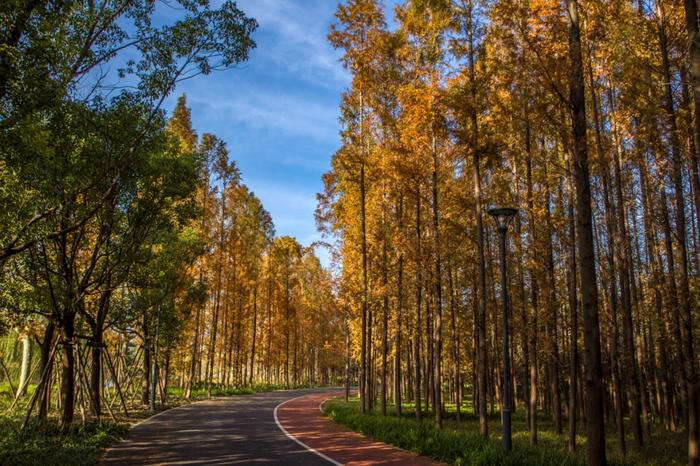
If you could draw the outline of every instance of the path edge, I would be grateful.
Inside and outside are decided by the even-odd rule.
[[[337,466],[343,466],[343,464],[309,446],[303,442],[299,440],[288,432],[280,422],[278,416],[278,409],[287,403],[298,399],[307,396],[306,394],[285,401],[281,403],[276,406],[273,413],[275,422],[279,429],[289,438],[307,450],[312,452],[324,459]]]

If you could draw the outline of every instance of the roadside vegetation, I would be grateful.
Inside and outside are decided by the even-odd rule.
[[[483,465],[564,466],[585,465],[585,436],[578,436],[576,454],[567,452],[566,436],[556,434],[555,425],[548,416],[540,415],[538,419],[540,427],[538,447],[529,445],[529,435],[526,429],[524,412],[520,409],[513,414],[513,452],[507,453],[503,450],[500,433],[500,413],[490,413],[489,420],[492,425],[492,433],[487,439],[479,434],[479,418],[467,403],[463,404],[459,423],[456,419],[456,410],[453,404],[446,405],[443,429],[439,429],[428,419],[418,423],[415,419],[415,404],[408,402],[402,403],[401,417],[397,417],[393,406],[388,408],[388,416],[383,416],[378,412],[360,413],[360,403],[358,397],[352,397],[347,403],[341,399],[328,400],[323,406],[325,414],[334,421],[375,440],[387,443],[448,464],[461,465]],[[685,464],[684,439],[682,433],[669,433],[662,429],[656,429],[653,434],[655,442],[642,449],[631,451],[623,459],[613,429],[607,432],[607,448],[610,454],[609,464],[624,466],[641,465],[660,466]]]
[[[155,414],[148,407],[133,403],[129,404],[129,417],[119,414],[113,419],[108,417],[97,419],[86,413],[85,418],[73,423],[68,430],[59,428],[57,413],[52,412],[46,420],[31,418],[26,427],[22,428],[27,400],[20,401],[12,408],[13,400],[9,395],[10,384],[0,382],[0,465],[93,465],[97,463],[104,449],[110,445],[124,438],[130,426]],[[184,397],[184,389],[176,387],[168,387],[167,404],[159,406],[158,412],[185,404],[209,398],[207,389],[204,385],[193,388],[190,398]],[[285,387],[272,384],[257,384],[252,386],[242,387],[213,387],[211,396],[215,397],[247,395],[277,390]],[[27,393],[30,397],[37,387],[31,384],[27,389]],[[308,388],[301,386],[292,388]]]

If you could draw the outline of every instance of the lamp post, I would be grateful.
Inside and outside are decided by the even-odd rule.
[[[500,238],[500,258],[502,297],[503,346],[503,367],[502,422],[503,433],[502,434],[504,450],[511,451],[512,447],[511,428],[510,371],[509,342],[508,315],[508,301],[506,255],[506,236],[510,222],[519,211],[514,208],[492,208],[487,211],[493,217],[496,222]]]

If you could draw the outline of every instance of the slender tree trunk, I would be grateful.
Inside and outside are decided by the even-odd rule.
[[[382,348],[381,371],[381,388],[380,398],[381,415],[387,416],[387,404],[388,360],[388,327],[389,323],[388,319],[389,303],[388,270],[388,245],[386,219],[386,206],[383,206],[382,218],[383,226],[382,265],[382,281],[384,289],[384,293],[382,307]]]
[[[143,352],[142,370],[143,374],[141,389],[141,401],[144,406],[149,406],[151,375],[151,346],[147,316],[144,312],[142,324],[143,340],[142,344]]]
[[[272,350],[273,328],[274,330],[272,312],[272,299],[273,295],[272,286],[271,259],[268,257],[267,298],[266,302],[267,312],[267,324],[268,328],[267,343],[267,383],[271,385],[272,377],[272,367],[271,362]]]
[[[289,276],[290,272],[288,266],[285,271],[285,299],[284,303],[285,309],[285,361],[284,366],[285,388],[289,389],[289,344],[290,322],[290,308],[289,304],[290,298],[290,278]]]
[[[369,354],[367,350],[368,342],[367,330],[368,322],[367,316],[368,308],[367,256],[366,233],[366,219],[365,164],[363,160],[360,164],[360,195],[361,237],[362,271],[361,334],[361,369],[360,384],[361,412],[363,413],[371,409],[370,392],[368,372],[370,368],[368,361]]]
[[[20,369],[20,376],[17,390],[15,395],[15,399],[18,399],[23,396],[26,392],[29,380],[29,374],[31,358],[31,342],[30,337],[27,333],[23,333],[21,337],[22,349]]]
[[[478,405],[480,432],[483,437],[488,437],[487,403],[487,363],[486,340],[486,277],[484,253],[484,238],[482,205],[480,163],[480,158],[478,142],[477,96],[475,70],[475,51],[472,22],[473,8],[468,2],[466,15],[467,23],[467,36],[469,75],[469,81],[472,104],[470,114],[470,145],[473,152],[474,174],[474,191],[476,210],[477,258],[478,275],[477,328],[477,377]]]
[[[687,381],[687,405],[688,463],[694,466],[700,463],[700,451],[699,412],[695,364],[691,298],[689,284],[689,273],[686,231],[686,219],[682,172],[682,155],[679,147],[668,53],[666,41],[663,9],[661,3],[657,3],[657,14],[661,20],[659,24],[659,40],[661,48],[666,95],[665,105],[668,116],[670,129],[672,178],[674,183],[676,209],[676,229],[675,234],[679,248],[680,292],[680,302],[683,325],[683,349],[685,353],[685,374]],[[690,67],[693,86],[693,94],[695,105],[695,144],[700,143],[700,123],[696,104],[700,101],[700,44],[698,34],[697,0],[685,0],[686,20],[689,38],[690,60]]]
[[[584,353],[586,364],[587,450],[586,456],[587,462],[590,466],[605,465],[606,460],[603,409],[604,395],[601,355],[597,284],[592,226],[591,195],[588,157],[586,135],[587,129],[580,30],[577,0],[566,0],[569,25],[569,52],[571,64],[570,77],[570,101],[572,117],[573,148],[574,158],[574,174],[576,185],[577,240],[581,277],[582,303],[584,326]]]
[[[74,418],[75,394],[75,354],[74,349],[75,341],[74,324],[75,314],[71,311],[66,311],[62,320],[61,327],[61,334],[63,349],[63,357],[61,360],[61,376],[60,397],[62,412],[61,411],[60,425],[63,430],[68,429],[72,423]]]
[[[404,303],[403,286],[404,260],[403,252],[399,254],[397,269],[397,303],[396,314],[395,337],[394,366],[394,400],[396,416],[400,418],[402,414],[402,408],[401,403],[402,399],[401,386],[402,382],[401,373],[402,366],[401,365],[401,330],[403,307]],[[397,211],[397,217],[398,231],[403,233],[403,193],[401,193]]]
[[[460,356],[459,341],[457,329],[457,317],[452,266],[451,261],[448,261],[448,281],[450,300],[450,308],[452,348],[454,395],[454,400],[456,408],[456,418],[457,422],[461,422],[461,390],[460,367],[461,367]]]
[[[571,242],[568,261],[568,272],[567,276],[570,314],[570,325],[571,329],[570,340],[570,359],[569,414],[569,428],[568,447],[569,451],[573,453],[576,448],[577,416],[578,380],[579,353],[578,352],[578,309],[577,286],[576,230],[574,204],[573,183],[570,176],[567,177],[568,185],[568,229]]]
[[[530,387],[530,357],[528,310],[528,306],[525,285],[524,257],[522,235],[522,216],[518,215],[515,219],[514,232],[514,239],[516,251],[516,257],[518,272],[518,285],[520,308],[520,337],[523,355],[522,366],[521,364],[523,377],[522,389],[525,411],[525,421],[526,427],[529,431],[531,424],[531,416],[529,399]],[[515,204],[519,205],[522,203],[519,192],[518,191]],[[529,128],[525,133],[529,140]],[[518,164],[513,164],[517,173]]]
[[[416,291],[416,309],[413,345],[414,353],[413,358],[415,374],[414,377],[414,389],[416,416],[417,421],[422,421],[421,404],[421,355],[420,351],[421,339],[421,323],[422,291],[422,274],[421,269],[422,265],[421,254],[421,214],[420,191],[420,183],[416,182],[416,222],[415,226],[416,230],[416,277],[415,281]]]
[[[45,380],[50,380],[51,378],[52,367],[50,367],[51,348],[53,347],[53,342],[56,331],[56,326],[53,320],[51,320],[47,324],[41,346],[41,351],[39,367],[39,374],[45,374]],[[50,401],[51,391],[49,388],[49,382],[42,384],[41,389],[39,411],[38,417],[42,420],[46,420]]]
[[[545,211],[546,223],[548,231],[546,237],[548,280],[548,304],[549,308],[548,313],[548,337],[549,369],[550,373],[549,377],[552,409],[555,425],[556,433],[562,434],[562,424],[560,380],[560,375],[559,348],[557,340],[557,335],[558,319],[557,314],[558,306],[556,294],[556,284],[554,258],[552,234],[554,229],[551,220],[551,196],[548,184],[545,189],[546,206]]]
[[[433,161],[432,182],[433,226],[433,231],[435,262],[434,290],[435,306],[434,339],[435,343],[434,374],[434,380],[433,384],[434,392],[434,405],[435,421],[438,428],[442,428],[443,424],[442,415],[442,305],[442,279],[439,223],[438,184],[438,162],[437,141],[434,133],[432,139],[432,157]]]
[[[538,356],[537,352],[538,344],[538,280],[535,268],[537,240],[536,222],[534,216],[534,201],[532,175],[532,152],[529,120],[526,119],[526,132],[525,136],[526,160],[527,199],[530,236],[530,265],[529,269],[531,302],[530,333],[529,341],[530,357],[529,377],[530,381],[529,406],[529,416],[530,420],[529,431],[530,444],[534,446],[538,440],[537,412],[538,396]]]
[[[200,326],[201,316],[201,310],[202,306],[198,305],[195,316],[194,330],[194,334],[191,349],[191,358],[184,395],[186,399],[191,399],[192,389],[195,382],[196,370],[198,359]]]
[[[350,394],[351,363],[350,340],[350,335],[349,322],[346,317],[345,324],[345,344],[346,348],[345,375],[345,402],[348,403]]]
[[[90,389],[90,397],[92,405],[93,414],[98,418],[101,416],[101,407],[102,375],[102,357],[103,337],[102,326],[100,325],[94,329],[93,337],[91,343]]]
[[[615,396],[615,419],[618,435],[618,440],[622,454],[626,455],[626,444],[624,428],[624,416],[623,383],[621,378],[618,321],[618,286],[615,262],[616,254],[615,242],[616,234],[609,192],[609,183],[607,169],[605,166],[603,176],[604,201],[608,243],[608,259],[609,275],[608,279],[609,285],[609,304],[611,317],[610,338],[612,343],[611,356],[611,367],[613,382],[613,388]],[[618,263],[618,267],[624,266]]]
[[[252,341],[250,358],[250,362],[249,377],[248,383],[251,387],[253,384],[253,378],[256,346],[257,326],[257,287],[258,285],[256,277],[253,287],[253,313],[252,330],[251,328],[252,336]]]
[[[616,245],[619,239],[616,230],[617,224],[614,220],[615,213],[613,210],[610,192],[609,170],[602,143],[602,133],[597,92],[590,62],[588,69],[591,88],[593,115],[598,162],[601,166],[605,215],[605,222],[607,235],[609,278],[608,276],[609,304],[612,325],[610,327],[610,339],[612,343],[611,354],[611,368],[613,383],[615,414],[615,422],[617,429],[619,445],[623,455],[626,455],[626,445],[624,425],[623,381],[621,377],[618,320],[618,286],[617,271],[625,266],[619,261],[620,256],[617,252]],[[625,286],[621,283],[621,288]]]

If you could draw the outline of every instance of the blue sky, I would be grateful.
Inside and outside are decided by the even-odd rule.
[[[350,77],[338,61],[340,54],[327,43],[326,36],[338,2],[329,0],[238,0],[238,7],[259,21],[259,27],[254,36],[257,45],[248,62],[236,68],[181,83],[165,104],[166,111],[171,111],[179,94],[185,93],[192,112],[193,125],[199,134],[210,132],[226,141],[232,157],[241,169],[244,182],[261,200],[272,216],[278,235],[292,235],[305,245],[321,238],[315,227],[314,212],[316,201],[315,195],[322,190],[321,175],[329,169],[331,156],[339,146],[338,108],[342,91],[349,85]],[[324,263],[328,261],[326,251],[318,251]]]

